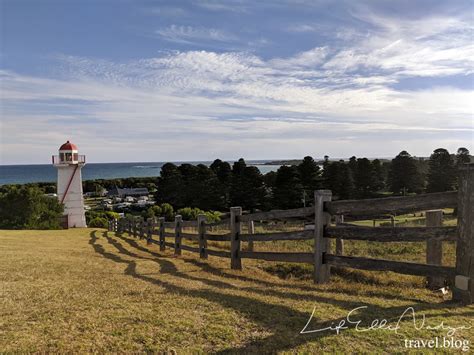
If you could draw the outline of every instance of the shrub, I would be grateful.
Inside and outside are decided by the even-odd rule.
[[[184,221],[185,220],[196,220],[198,215],[200,214],[204,214],[204,211],[203,211],[198,208],[185,207],[178,210],[177,209],[177,214],[181,215]]]
[[[160,205],[161,209],[161,216],[166,218],[165,219],[168,221],[172,221],[174,218],[174,210],[172,206],[168,203],[164,203]]]
[[[217,211],[207,211],[206,213],[205,211],[206,217],[207,224],[208,223],[212,223],[219,222],[221,219],[221,213]]]
[[[95,217],[90,221],[88,226],[90,227],[97,228],[107,228],[108,226],[108,221],[106,218],[100,217]]]

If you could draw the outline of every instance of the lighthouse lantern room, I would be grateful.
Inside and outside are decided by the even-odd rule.
[[[64,213],[67,218],[67,223],[68,227],[86,227],[83,195],[81,170],[85,163],[85,156],[78,154],[77,146],[68,141],[59,148],[59,154],[52,157],[53,165],[58,169],[57,190],[58,199],[64,206]]]

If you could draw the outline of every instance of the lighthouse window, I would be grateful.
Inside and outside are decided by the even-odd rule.
[[[73,160],[76,161],[78,160],[78,153],[74,153],[73,156]]]
[[[72,161],[72,153],[65,153],[66,159],[66,161]]]
[[[60,153],[59,155],[60,157],[60,161],[64,161],[65,159],[65,154],[64,153]]]

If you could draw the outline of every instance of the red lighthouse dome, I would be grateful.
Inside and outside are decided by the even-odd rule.
[[[59,149],[59,156],[53,156],[53,165],[75,165],[80,164],[85,165],[85,155],[79,155],[77,146],[69,141],[61,145]]]
[[[76,145],[72,143],[68,140],[67,142],[60,146],[59,151],[76,151],[78,150]]]

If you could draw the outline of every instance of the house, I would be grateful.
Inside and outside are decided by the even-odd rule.
[[[111,189],[110,189],[107,194],[110,198],[115,196],[119,197],[134,196],[145,196],[149,195],[149,192],[147,188],[121,188],[115,187]]]

